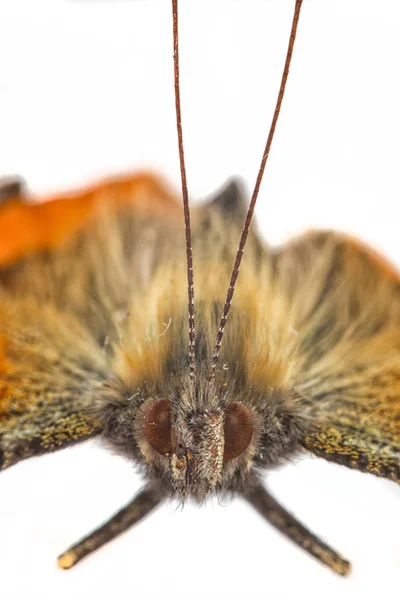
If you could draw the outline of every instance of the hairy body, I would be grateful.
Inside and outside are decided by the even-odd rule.
[[[142,175],[116,179],[68,197],[54,198],[42,205],[27,205],[23,197],[11,199],[0,212],[0,228],[7,233],[0,243],[1,276],[0,307],[0,462],[3,469],[27,457],[55,450],[98,434],[109,447],[135,461],[159,501],[166,495],[191,496],[202,502],[210,493],[241,493],[261,511],[258,492],[262,470],[274,468],[305,450],[347,466],[400,481],[400,285],[397,273],[382,259],[345,236],[327,232],[306,234],[280,249],[270,249],[255,232],[250,236],[214,382],[209,383],[209,368],[225,294],[245,211],[239,188],[233,183],[214,200],[194,211],[192,228],[196,298],[196,356],[199,366],[195,385],[188,375],[186,275],[181,209],[173,194],[155,177]],[[339,572],[348,572],[343,561],[318,557]]]

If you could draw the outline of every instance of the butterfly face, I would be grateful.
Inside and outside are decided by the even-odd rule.
[[[183,497],[190,491],[195,493],[201,490],[205,495],[214,490],[221,482],[225,463],[238,459],[247,451],[253,438],[254,427],[252,413],[242,404],[233,401],[223,408],[206,410],[202,412],[194,412],[186,416],[175,414],[173,404],[168,398],[153,400],[145,406],[143,413],[143,425],[146,443],[158,454],[168,460],[172,487]]]
[[[109,414],[109,420],[105,430],[105,435],[112,444],[145,465],[147,474],[151,478],[161,478],[169,493],[183,499],[190,495],[200,500],[206,497],[213,492],[229,486],[229,480],[237,475],[237,471],[249,471],[260,430],[260,418],[255,412],[239,401],[229,401],[224,397],[218,403],[218,396],[213,392],[200,410],[192,405],[189,390],[182,393],[172,393],[166,397],[144,399],[136,397],[127,400],[125,404],[119,403]]]
[[[162,389],[153,387],[153,393],[143,385],[143,389],[131,394],[124,400],[115,402],[103,411],[107,418],[103,435],[110,445],[141,466],[147,479],[158,482],[169,496],[176,497],[183,501],[190,496],[201,502],[213,493],[235,492],[255,478],[255,470],[267,464],[275,466],[296,449],[298,436],[297,422],[285,407],[282,396],[276,390],[268,396],[264,394],[258,394],[245,386],[241,389],[233,378],[229,383],[216,386],[208,384],[208,374],[204,373],[197,379],[196,386],[186,374]]]

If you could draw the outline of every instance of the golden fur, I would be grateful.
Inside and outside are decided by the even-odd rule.
[[[130,458],[147,479],[144,491],[105,524],[60,556],[59,565],[66,569],[143,517],[168,495],[185,500],[189,495],[202,503],[212,492],[240,494],[286,535],[341,575],[349,573],[349,563],[305,528],[270,496],[260,482],[260,474],[305,451],[346,466],[400,482],[400,283],[396,271],[373,252],[345,236],[329,232],[308,233],[280,249],[270,249],[254,231],[250,234],[226,329],[215,379],[209,384],[209,371],[219,322],[245,211],[235,184],[193,213],[197,372],[194,384],[189,374],[187,288],[182,208],[160,181],[144,173],[73,194],[74,218],[68,219],[67,197],[52,200],[42,207],[49,226],[28,231],[28,247],[22,231],[0,242],[1,283],[0,294],[0,468],[98,435],[113,450]],[[10,215],[24,214],[23,224],[35,223],[37,209],[16,198],[0,212],[0,228],[10,223]]]
[[[49,253],[35,253],[4,271],[1,298],[1,375],[0,419],[10,428],[14,419],[42,403],[59,401],[67,389],[80,388],[84,379],[88,406],[99,403],[92,391],[111,379],[118,381],[122,389],[135,390],[151,383],[152,388],[168,393],[168,382],[186,373],[188,336],[185,259],[183,228],[169,202],[164,210],[137,210],[135,200],[116,201],[100,187],[100,198],[85,226]],[[257,409],[272,390],[279,390],[279,409],[299,414],[304,446],[329,458],[342,452],[339,445],[323,449],[321,427],[335,437],[347,427],[360,432],[360,452],[368,437],[388,446],[389,455],[399,444],[400,389],[399,385],[400,321],[400,287],[397,275],[368,251],[348,238],[331,233],[314,233],[300,238],[277,252],[262,244],[255,233],[249,239],[221,352],[217,382]],[[222,213],[212,204],[196,211],[193,228],[196,305],[197,352],[201,371],[208,368],[240,230],[240,220]],[[192,410],[201,408],[199,398],[182,394]],[[379,461],[363,459],[367,470],[379,472]],[[397,480],[399,470],[387,464],[388,476]],[[151,208],[159,196],[146,196],[145,205]],[[204,401],[207,407],[218,402],[217,394]],[[357,466],[354,446],[351,466]]]

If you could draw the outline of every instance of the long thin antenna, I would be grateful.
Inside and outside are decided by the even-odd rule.
[[[179,56],[178,12],[178,0],[172,0],[173,25],[174,71],[175,104],[179,154],[181,177],[185,227],[186,243],[187,270],[188,292],[189,337],[189,353],[190,375],[194,379],[196,369],[195,356],[195,326],[194,293],[193,261],[192,248],[190,214],[184,153],[181,114],[180,87]]]
[[[242,232],[237,253],[223,310],[217,335],[211,367],[209,381],[211,382],[214,378],[225,327],[228,315],[231,305],[237,279],[252,219],[257,198],[274,135],[284,95],[290,67],[302,2],[304,0],[296,0],[290,36],[282,78],[275,109],[261,163]]]

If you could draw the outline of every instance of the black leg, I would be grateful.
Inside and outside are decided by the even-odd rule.
[[[260,485],[252,488],[245,496],[249,503],[264,517],[282,533],[310,554],[329,567],[338,574],[344,576],[349,574],[350,570],[350,563],[343,558],[307,529],[300,523],[289,513]]]
[[[160,503],[165,497],[165,493],[159,488],[151,487],[147,487],[131,502],[113,516],[110,520],[81,540],[76,544],[70,548],[58,558],[58,566],[63,569],[69,569],[89,554],[101,547],[140,521]]]

